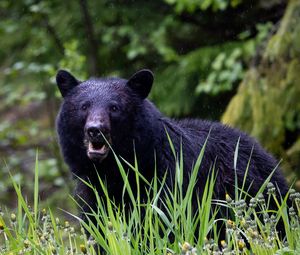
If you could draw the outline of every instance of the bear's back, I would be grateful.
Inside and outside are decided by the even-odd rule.
[[[248,169],[247,183],[256,191],[260,188],[262,184],[271,174],[276,167],[276,169],[271,179],[272,182],[277,183],[283,193],[286,193],[287,187],[284,179],[278,166],[278,163],[273,156],[266,151],[254,138],[239,130],[217,122],[213,122],[205,120],[191,119],[183,119],[185,120],[176,121],[176,124],[182,128],[190,138],[191,143],[198,145],[203,145],[206,139],[207,139],[204,155],[204,163],[209,160],[212,162],[216,161],[216,167],[222,177],[221,180],[229,186],[234,185],[234,158],[237,157],[237,171],[238,179],[243,180],[247,167]],[[207,168],[212,164],[203,166]]]

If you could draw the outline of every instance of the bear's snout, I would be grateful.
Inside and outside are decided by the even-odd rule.
[[[99,141],[104,139],[105,136],[106,140],[110,135],[110,130],[108,126],[100,122],[87,122],[85,128],[85,133],[87,137],[90,141]]]
[[[97,127],[93,126],[89,127],[88,127],[86,132],[90,140],[101,140],[102,136],[102,133],[104,136],[109,133],[107,129]]]
[[[88,122],[85,127],[85,142],[87,150],[87,155],[91,160],[96,161],[101,161],[106,158],[110,149],[108,144],[111,144],[110,131],[109,127],[99,122]]]
[[[92,139],[100,137],[101,133],[99,128],[95,127],[89,127],[87,130],[87,132],[88,136]]]

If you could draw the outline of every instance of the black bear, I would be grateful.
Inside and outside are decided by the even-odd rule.
[[[217,198],[224,199],[227,192],[234,197],[235,172],[234,167],[234,153],[238,139],[240,138],[237,165],[237,181],[242,184],[250,155],[252,150],[252,155],[246,179],[246,189],[250,195],[254,196],[277,165],[276,160],[261,147],[255,140],[244,133],[219,123],[193,119],[175,120],[164,116],[147,98],[153,84],[153,73],[149,70],[141,70],[137,72],[128,80],[119,78],[92,78],[83,82],[79,81],[68,72],[61,70],[56,77],[58,87],[64,99],[57,120],[57,130],[63,156],[71,171],[76,175],[91,182],[97,187],[98,183],[98,175],[106,181],[108,192],[117,203],[122,200],[123,180],[111,149],[119,156],[129,162],[133,163],[136,156],[141,174],[150,181],[154,174],[154,170],[156,166],[158,178],[162,178],[167,173],[166,184],[171,187],[174,179],[175,161],[170,147],[169,136],[177,152],[183,149],[184,175],[183,188],[187,187],[191,170],[207,138],[204,156],[199,170],[197,186],[195,191],[200,196],[213,163],[218,172],[214,192]],[[89,204],[95,207],[96,201],[92,191],[80,182],[76,192]],[[281,194],[285,195],[289,189],[279,169],[277,169],[270,180],[280,188]],[[130,183],[136,183],[135,176],[129,174],[128,178]],[[89,210],[86,205],[83,210]]]

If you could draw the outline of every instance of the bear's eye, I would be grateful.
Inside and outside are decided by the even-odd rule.
[[[112,112],[117,112],[118,111],[118,107],[116,105],[112,105],[110,108]]]
[[[84,103],[81,107],[81,108],[83,111],[87,110],[90,106],[90,102],[88,102]]]

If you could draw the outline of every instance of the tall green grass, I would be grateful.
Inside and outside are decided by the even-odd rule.
[[[123,195],[128,194],[129,201],[125,201],[120,205],[115,203],[109,196],[105,183],[99,177],[100,187],[105,195],[100,197],[96,189],[89,183],[79,179],[95,192],[98,208],[86,214],[87,221],[83,221],[75,215],[71,215],[78,221],[72,225],[55,217],[50,209],[43,209],[39,207],[39,193],[38,160],[36,160],[33,202],[32,208],[22,193],[20,185],[11,179],[13,185],[16,192],[18,205],[15,212],[10,213],[4,210],[0,214],[0,254],[97,254],[97,252],[105,254],[241,254],[300,254],[300,235],[299,216],[300,194],[292,189],[288,197],[282,198],[276,194],[276,187],[270,183],[268,178],[257,195],[249,200],[247,191],[235,187],[235,197],[226,196],[226,200],[213,200],[213,194],[217,171],[212,164],[202,197],[194,198],[199,169],[205,149],[204,145],[192,170],[187,188],[183,190],[183,180],[186,176],[183,167],[183,155],[182,148],[178,153],[170,142],[176,164],[175,175],[172,187],[166,186],[166,176],[161,181],[157,178],[155,169],[153,180],[146,180],[139,172],[137,159],[133,165],[114,155],[124,182]],[[217,222],[223,222],[226,232],[225,240],[220,240],[217,227]],[[132,171],[136,178],[137,192],[133,191],[132,184],[127,181],[128,171]],[[286,236],[282,239],[275,229],[280,219],[284,224]],[[270,210],[269,206],[272,198],[277,205],[278,210]],[[288,208],[286,199],[292,199],[295,208]],[[148,187],[146,191],[139,189],[141,182],[145,182]],[[146,192],[146,200],[141,199],[141,192]],[[235,155],[235,162],[238,157],[238,143]],[[192,206],[192,201],[197,202],[196,210]],[[267,196],[262,195],[263,189],[267,189]],[[220,218],[220,208],[223,213]],[[244,183],[238,185],[244,187]]]

